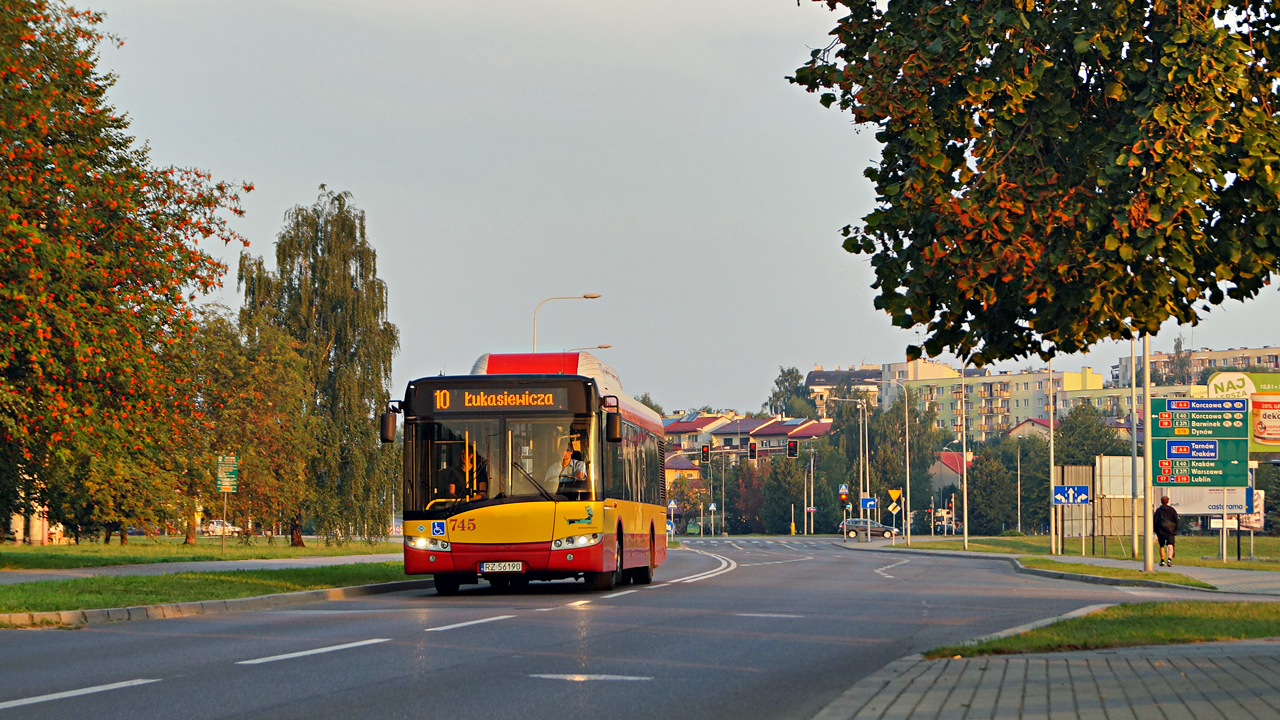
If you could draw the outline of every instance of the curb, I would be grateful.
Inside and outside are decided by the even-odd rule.
[[[0,614],[0,627],[26,628],[35,627],[79,627],[110,622],[167,619],[226,613],[260,611],[291,604],[337,600],[418,589],[434,587],[434,579],[424,579],[335,588],[321,589],[224,600],[171,603],[132,607],[46,612]]]
[[[1007,562],[1014,568],[1015,572],[1056,579],[1096,584],[1119,586],[1130,586],[1175,589],[1224,594],[1253,594],[1270,595],[1266,593],[1250,593],[1197,587],[1152,580],[1109,578],[1100,576],[1027,567],[1015,556],[982,553],[884,548],[850,548],[845,545],[833,543],[831,544],[852,552],[877,552],[891,554],[910,554],[934,557],[956,557]]]

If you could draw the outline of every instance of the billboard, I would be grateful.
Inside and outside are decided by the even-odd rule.
[[[1208,398],[1242,398],[1250,400],[1249,429],[1249,453],[1280,452],[1280,373],[1256,373],[1220,372],[1210,376],[1208,383]]]

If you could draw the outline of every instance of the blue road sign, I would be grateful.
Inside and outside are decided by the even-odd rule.
[[[848,494],[849,490],[849,486],[846,484],[841,484],[839,487],[839,493]]]
[[[1054,505],[1081,505],[1088,504],[1090,498],[1088,486],[1082,485],[1072,485],[1070,486],[1059,486],[1055,487],[1053,498]]]
[[[668,504],[667,508],[673,510],[677,508],[677,504],[674,500],[670,500]]]
[[[877,502],[877,498],[861,498],[861,509],[876,509],[878,504]]]

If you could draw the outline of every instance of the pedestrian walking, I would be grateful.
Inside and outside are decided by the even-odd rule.
[[[1179,528],[1179,517],[1177,511],[1169,505],[1169,497],[1164,495],[1161,499],[1161,504],[1154,512],[1154,526],[1160,549],[1160,566],[1171,567],[1173,562],[1176,536]]]

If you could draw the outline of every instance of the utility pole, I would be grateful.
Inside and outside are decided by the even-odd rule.
[[[1051,555],[1057,554],[1056,530],[1056,507],[1053,502],[1053,493],[1055,465],[1055,444],[1054,440],[1055,432],[1056,402],[1054,392],[1054,381],[1052,363],[1052,358],[1048,360],[1049,402],[1049,496],[1049,515],[1050,551]]]
[[[1151,471],[1152,465],[1151,461],[1153,446],[1150,423],[1151,401],[1150,356],[1149,335],[1143,334],[1143,368],[1144,372],[1143,393],[1143,413],[1145,429],[1144,436],[1144,477],[1143,482],[1144,494],[1144,571],[1153,573],[1153,524]],[[1224,491],[1224,509],[1225,507],[1225,489]]]
[[[967,361],[962,366],[961,380],[962,440],[962,488],[963,516],[963,546],[964,550],[969,550],[969,539],[967,477],[967,392],[966,379]]]
[[[1131,337],[1130,344],[1130,367],[1131,373],[1130,392],[1131,470],[1131,523],[1132,557],[1135,561],[1139,556],[1138,533],[1137,525],[1138,519],[1138,468],[1137,435],[1137,412],[1138,408],[1136,378],[1136,341]]]
[[[1017,532],[1022,533],[1021,518],[1021,473],[1020,469],[1021,455],[1020,436],[1017,441],[1017,527]]]

